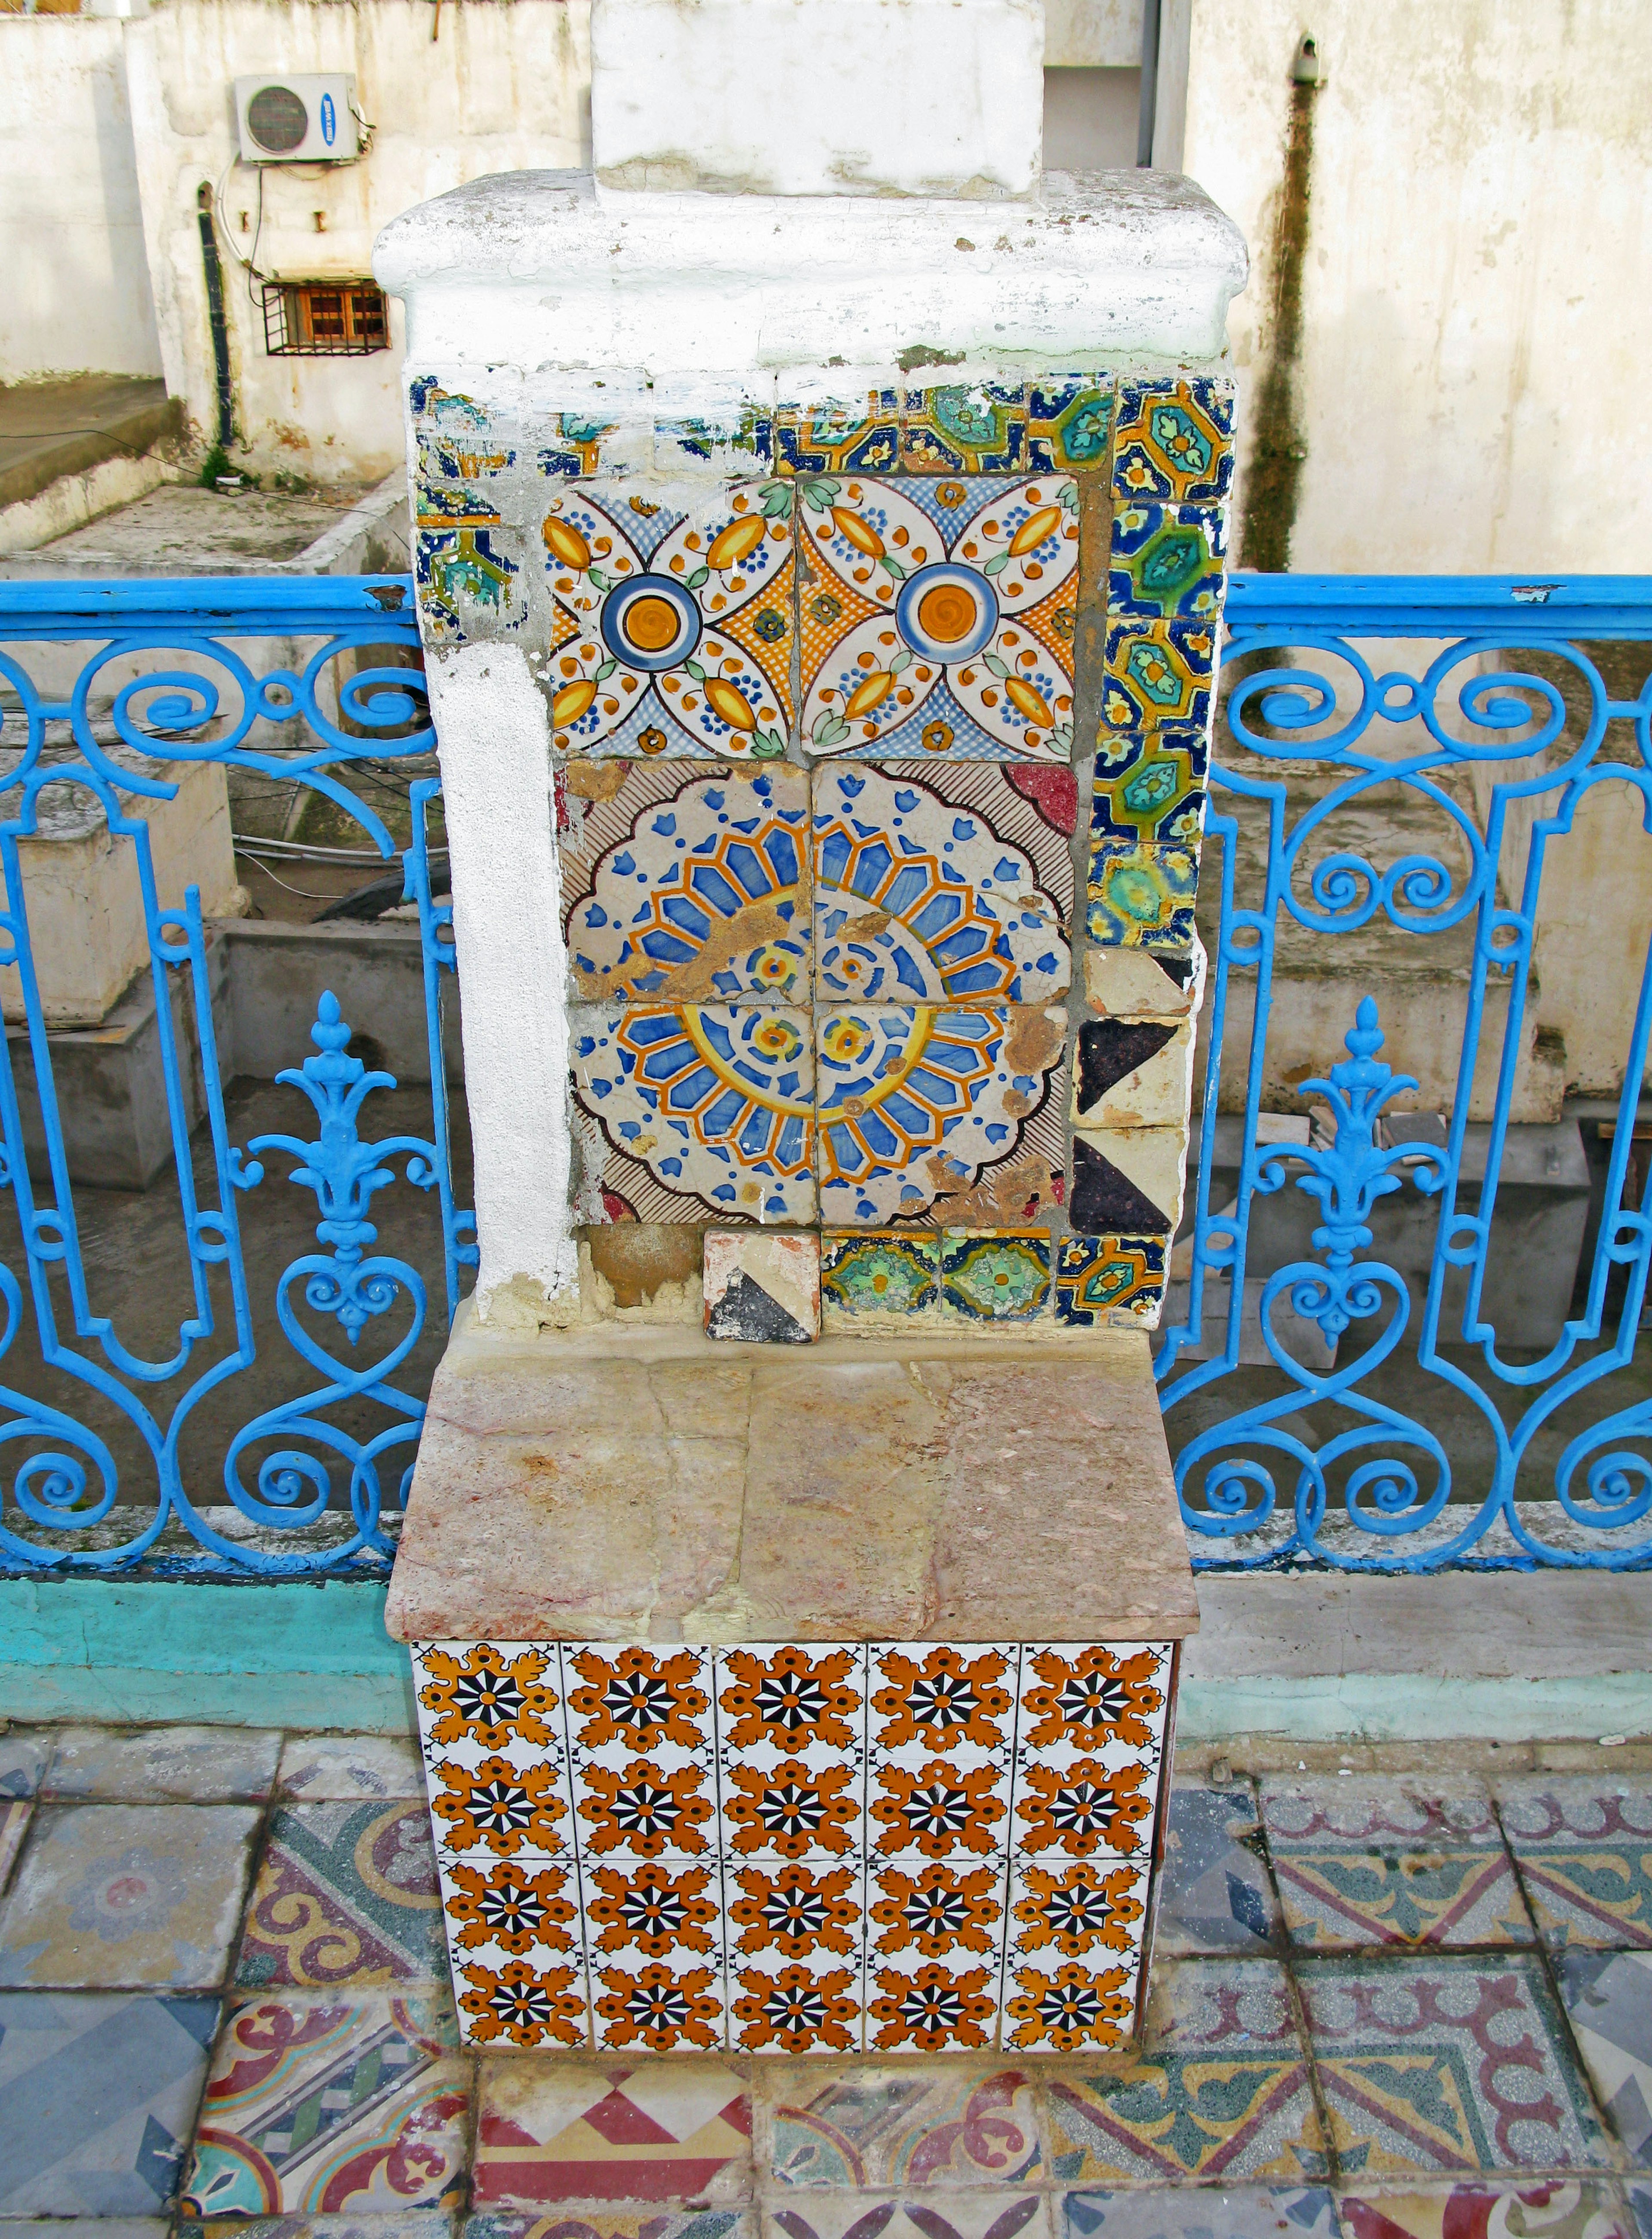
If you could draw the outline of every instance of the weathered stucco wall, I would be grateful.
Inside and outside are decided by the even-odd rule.
[[[11,382],[50,372],[99,371],[154,377],[163,366],[149,289],[126,88],[123,23],[102,17],[0,17],[0,236],[4,241],[4,303],[0,322],[0,381]]]
[[[1240,477],[1246,472],[1258,375],[1267,360],[1291,65],[1300,38],[1311,30],[1328,82],[1310,97],[1313,113],[1297,434],[1304,448],[1289,561],[1293,570],[1504,571],[1652,568],[1652,487],[1611,468],[1614,412],[1641,389],[1652,339],[1652,299],[1635,283],[1652,249],[1652,58],[1641,0],[1580,0],[1553,9],[1470,0],[1430,7],[1372,7],[1359,0],[1191,0],[1184,168],[1242,227],[1257,262],[1251,289],[1235,302],[1231,331],[1239,377]]]

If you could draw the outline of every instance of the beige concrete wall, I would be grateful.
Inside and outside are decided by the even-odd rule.
[[[1272,249],[1294,50],[1305,31],[1314,35],[1329,81],[1315,96],[1311,198],[1304,294],[1303,408],[1307,451],[1290,566],[1301,571],[1652,570],[1652,482],[1629,470],[1623,449],[1652,355],[1652,296],[1642,283],[1652,250],[1652,45],[1643,0],[1572,0],[1562,7],[1508,0],[1441,0],[1429,6],[1324,0],[1175,0],[1166,11],[1188,23],[1187,103],[1182,165],[1241,224],[1257,262],[1251,287],[1235,303],[1230,329],[1242,381],[1241,428],[1267,342]]]
[[[0,382],[15,382],[52,372],[97,371],[153,376],[163,368],[148,275],[128,103],[122,22],[104,17],[0,15],[0,239],[3,239],[3,302],[0,306]]]

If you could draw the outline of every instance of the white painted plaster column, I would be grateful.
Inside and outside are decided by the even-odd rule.
[[[481,1254],[474,1307],[482,1322],[523,1328],[573,1319],[577,1311],[577,1252],[568,1206],[571,1142],[567,1102],[567,1012],[563,1001],[545,997],[566,984],[566,951],[558,918],[555,822],[547,707],[518,646],[470,645],[431,654],[428,669],[443,782],[455,935],[464,993],[462,1032],[474,1166],[474,1201]]]

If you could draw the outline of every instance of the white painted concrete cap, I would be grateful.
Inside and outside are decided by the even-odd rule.
[[[1045,176],[1032,203],[605,192],[587,172],[516,172],[481,178],[404,213],[379,235],[373,265],[381,284],[407,302],[408,364],[628,374],[654,380],[656,410],[667,377],[778,375],[789,402],[849,395],[901,368],[932,382],[1140,359],[1212,360],[1224,350],[1227,304],[1246,280],[1248,256],[1239,229],[1193,182],[1172,174],[1131,170]]]
[[[593,150],[598,179],[616,189],[807,195],[1018,196],[1034,190],[1041,160],[1045,0],[594,0],[591,17]]]

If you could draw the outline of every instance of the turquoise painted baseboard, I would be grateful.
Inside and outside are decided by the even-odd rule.
[[[408,1654],[383,1629],[383,1581],[249,1584],[0,1578],[0,1716],[23,1720],[76,1718],[271,1726],[314,1731],[400,1733],[415,1729]]]

